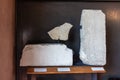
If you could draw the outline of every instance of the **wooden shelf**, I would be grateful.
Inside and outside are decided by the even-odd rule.
[[[29,67],[27,69],[27,74],[74,74],[87,73],[104,73],[107,71],[103,70],[92,70],[93,66],[72,66],[70,67],[31,67],[33,68]],[[36,68],[40,69],[38,68],[45,68],[48,70],[45,72],[35,72],[34,69]],[[70,71],[57,71],[58,68],[70,68]],[[96,68],[104,68],[102,67],[93,67]]]

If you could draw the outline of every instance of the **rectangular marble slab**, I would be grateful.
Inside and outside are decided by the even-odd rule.
[[[105,65],[106,63],[106,34],[105,19],[105,14],[101,11],[103,10],[90,10],[84,9],[86,10],[82,10],[82,12],[80,24],[82,27],[82,29],[80,31],[81,42],[80,46],[81,44],[80,51],[80,58],[84,64],[93,65]]]
[[[20,61],[20,66],[72,66],[73,62],[73,53],[71,49],[67,48],[67,46],[63,44],[38,44],[36,45],[26,45],[23,50],[22,57]]]

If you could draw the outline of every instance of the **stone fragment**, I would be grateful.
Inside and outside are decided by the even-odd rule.
[[[80,53],[80,58],[84,64],[93,65],[105,65],[106,63],[106,36],[105,21],[105,14],[100,10],[88,10],[84,9],[86,10],[82,10],[82,12],[80,24],[82,27],[81,31],[80,29],[81,43]]]
[[[23,50],[22,57],[20,61],[20,66],[71,66],[73,63],[73,55],[72,50],[66,47],[66,45],[62,44],[40,44],[38,45],[26,45]]]
[[[72,27],[73,26],[69,23],[64,23],[64,24],[57,27],[56,27],[48,32],[49,36],[54,40],[65,40],[63,41],[68,40],[68,38],[69,32]]]

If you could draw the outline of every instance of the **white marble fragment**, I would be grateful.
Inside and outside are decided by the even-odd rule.
[[[86,10],[82,10],[81,20],[80,24],[82,27],[81,31],[80,29],[81,43],[80,53],[80,58],[84,64],[93,65],[105,65],[106,63],[106,36],[105,21],[105,14],[100,10],[88,10],[84,9]]]
[[[62,44],[40,44],[42,45],[38,44],[40,45],[26,45],[23,50],[22,57],[20,61],[20,66],[71,66],[73,63],[73,55],[72,50],[66,47],[66,45]]]
[[[57,27],[56,27],[48,32],[49,36],[54,40],[68,40],[68,38],[69,32],[73,25],[72,25],[69,23],[65,23],[61,25]]]

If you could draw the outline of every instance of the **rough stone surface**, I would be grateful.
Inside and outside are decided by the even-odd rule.
[[[68,40],[68,38],[69,32],[72,27],[73,26],[69,23],[64,23],[64,24],[57,27],[56,27],[48,32],[49,36],[54,40]]]
[[[26,45],[24,49],[23,50],[22,58],[21,58],[20,62],[20,66],[71,66],[73,63],[73,55],[72,50],[66,47],[66,45],[62,44],[43,44],[41,45]]]
[[[80,56],[80,58],[84,64],[93,65],[105,65],[106,63],[106,38],[105,23],[105,14],[100,10],[83,10],[82,12],[80,26],[81,24],[82,28],[80,32],[81,40]]]

